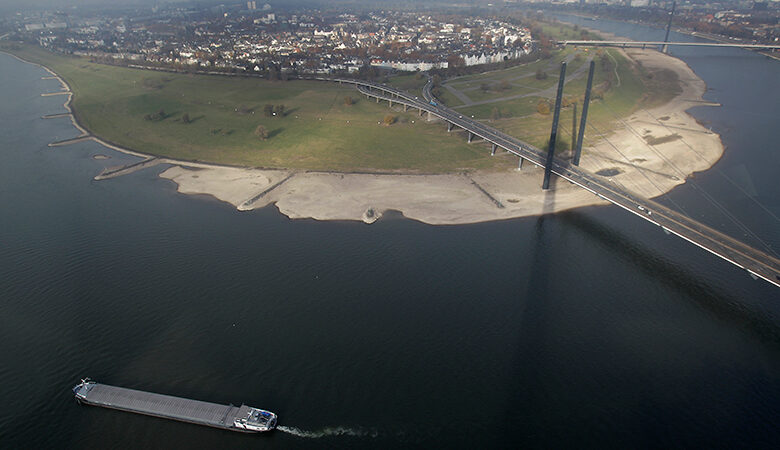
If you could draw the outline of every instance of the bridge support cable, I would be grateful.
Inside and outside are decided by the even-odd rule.
[[[780,218],[770,210],[755,197],[751,195],[742,187],[733,180],[716,165],[707,170],[712,171],[717,173],[736,189],[740,191],[744,195],[746,199],[749,199],[753,202],[775,221],[780,223]],[[659,125],[665,128],[667,131],[672,132],[668,125],[658,119],[649,110],[641,109],[647,114]],[[698,156],[703,161],[707,162],[706,158],[693,146],[683,140],[686,146]]]
[[[542,189],[545,190],[549,189],[549,185],[554,157],[555,145],[557,137],[558,125],[562,100],[566,69],[566,62],[562,62],[561,67],[553,118],[551,133],[549,141],[547,157],[546,157],[544,178],[543,180]]]
[[[588,77],[581,118],[579,132],[577,138],[575,150],[573,158],[573,165],[578,166],[580,161],[583,141],[586,125],[593,79],[595,68],[595,61],[591,59]]]
[[[759,243],[771,254],[778,256],[777,252],[765,241],[734,215],[723,205],[714,198],[693,179],[687,179],[687,183],[711,205],[745,234],[750,236]],[[680,168],[662,152],[652,145],[646,143],[644,145],[671,167],[681,179],[687,178],[686,172]],[[604,103],[606,110],[619,122],[641,142],[643,139],[640,133],[632,126],[622,118],[606,103]],[[682,138],[681,142],[703,160],[707,161],[695,150],[696,149]],[[664,193],[663,195],[685,214],[690,215],[683,207],[672,200]],[[668,126],[655,119],[659,124],[668,130]]]
[[[591,121],[586,124],[597,137],[601,141],[605,143],[615,151],[622,159],[621,163],[630,164],[632,160],[612,142],[604,131],[600,129]],[[643,197],[650,198],[659,195],[666,196],[666,191],[659,186],[644,170],[637,170],[641,175],[658,193],[652,194],[644,194]],[[598,163],[596,158],[589,159],[590,164],[594,164],[600,169],[612,167],[614,165],[605,165],[601,163]],[[625,191],[632,192],[639,192],[634,190],[629,189],[619,181],[615,180],[614,179],[613,184]],[[667,199],[676,207],[681,210],[683,210],[681,206],[674,201],[672,198]],[[593,170],[593,172],[598,172],[598,170]]]
[[[730,221],[743,231],[746,235],[750,236],[759,243],[767,250],[769,255],[778,256],[775,250],[735,216],[724,206],[698,185],[694,179],[687,180],[695,192],[699,193],[702,197],[724,215],[726,219]],[[647,176],[643,170],[639,172],[657,189],[661,196],[665,197],[677,210],[689,216],[690,215],[683,206],[679,204],[670,197],[653,181]],[[667,162],[673,170],[677,172],[681,177],[685,177],[685,172],[678,167],[662,153],[652,145],[646,144],[649,149],[663,160]],[[642,138],[637,130],[621,119],[609,105],[605,103],[604,105],[614,118],[623,124],[625,128],[638,138]],[[631,160],[622,152],[599,130],[591,123],[587,123],[597,134],[627,161]],[[698,154],[692,146],[683,140],[683,143],[693,151]],[[667,126],[659,121],[660,125],[668,129]],[[622,190],[627,190],[624,186]]]

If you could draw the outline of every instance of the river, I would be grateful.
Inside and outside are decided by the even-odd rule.
[[[7,448],[176,448],[557,447],[776,446],[780,439],[780,294],[775,286],[753,279],[733,266],[614,207],[590,207],[554,215],[463,226],[428,226],[391,213],[375,224],[286,219],[272,207],[244,213],[211,198],[179,195],[172,183],[157,177],[162,166],[108,181],[91,181],[102,168],[131,159],[91,142],[51,149],[47,143],[77,134],[67,119],[41,120],[40,115],[62,112],[63,96],[41,97],[59,87],[43,70],[0,53],[0,161],[0,377],[6,386],[0,411],[0,443]],[[730,232],[736,225],[700,197],[703,189],[753,233],[745,238],[777,247],[780,188],[775,180],[779,158],[775,152],[780,63],[745,51],[729,49],[674,49],[711,87],[706,99],[724,104],[719,108],[695,108],[694,115],[723,136],[727,152],[715,167],[662,199]],[[104,383],[222,403],[245,403],[277,412],[284,429],[262,435],[246,435],[75,404],[69,389],[86,375]],[[606,21],[589,21],[588,25],[636,38],[655,36],[658,30]]]

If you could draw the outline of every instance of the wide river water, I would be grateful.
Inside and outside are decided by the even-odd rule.
[[[40,115],[62,112],[62,96],[40,97],[60,87],[41,69],[0,53],[0,379],[4,384],[0,414],[0,446],[7,448],[185,448],[550,447],[778,446],[780,435],[780,290],[614,207],[591,207],[549,216],[463,226],[429,226],[391,214],[374,224],[287,219],[272,207],[243,213],[208,197],[179,195],[171,183],[157,177],[161,167],[98,183],[91,179],[105,166],[133,160],[90,142],[52,149],[47,143],[77,134],[67,119],[41,120]],[[662,200],[757,245],[780,246],[777,134],[780,63],[746,51],[730,49],[674,49],[710,86],[706,99],[724,104],[719,108],[695,108],[696,117],[722,135],[727,148],[723,160]],[[105,383],[222,403],[244,403],[278,412],[283,429],[262,435],[246,435],[75,404],[69,388],[86,376]],[[588,25],[636,38],[663,37],[660,30],[606,21],[588,21]],[[111,160],[93,160],[95,154],[111,155]]]

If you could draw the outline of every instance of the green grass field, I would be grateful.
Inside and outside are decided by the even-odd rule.
[[[354,88],[326,82],[304,81],[271,82],[258,79],[217,76],[176,74],[125,68],[92,63],[85,59],[54,54],[37,47],[5,43],[5,49],[29,61],[46,65],[64,78],[74,91],[73,107],[80,122],[93,133],[110,142],[144,153],[180,159],[242,166],[339,171],[384,171],[449,172],[473,169],[499,169],[514,165],[512,158],[489,157],[484,144],[467,144],[458,133],[447,133],[443,124],[429,123],[414,114],[364,98]],[[659,105],[677,94],[675,73],[662,71],[650,74],[615,50],[566,49],[554,51],[551,58],[503,70],[455,78],[445,82],[480,105],[466,105],[446,89],[441,88],[441,101],[468,116],[490,121],[492,125],[536,146],[545,146],[552,116],[536,112],[541,97],[532,94],[556,87],[560,60],[571,58],[567,72],[570,76],[591,57],[607,56],[610,62],[607,68],[597,64],[594,89],[611,79],[611,87],[592,103],[589,121],[600,133],[586,133],[586,145],[613,130],[617,120],[638,108]],[[390,77],[387,83],[417,95],[427,79],[415,74]],[[583,71],[578,78],[569,78],[564,95],[581,105],[587,72]],[[285,116],[266,117],[262,109],[268,104],[286,106]],[[558,37],[575,37],[575,30],[551,24],[548,32]],[[571,125],[571,107],[562,110],[561,132],[564,136]],[[261,124],[269,133],[269,139],[260,140],[253,132]],[[147,120],[144,117],[162,110],[166,113],[163,120]],[[396,123],[388,127],[382,120],[388,113],[397,117]],[[535,78],[538,69],[548,74],[546,79]],[[354,104],[346,105],[345,97],[352,97]],[[186,113],[192,122],[182,120]]]
[[[607,136],[620,126],[620,120],[640,108],[647,108],[663,104],[677,94],[680,90],[675,74],[671,71],[652,74],[652,79],[645,70],[626,58],[618,50],[605,50],[617,64],[608,70],[617,71],[617,75],[613,76],[611,87],[603,94],[603,98],[592,98],[588,118],[589,127],[586,131],[585,145],[591,145],[603,137]],[[535,111],[526,116],[499,120],[494,125],[513,135],[520,136],[533,145],[544,146],[549,136],[552,114],[543,115]],[[564,89],[564,96],[578,101],[580,114],[585,89],[586,77],[567,83]],[[569,136],[571,132],[571,117],[573,108],[570,106],[562,109],[559,133],[564,136]],[[597,64],[594,80],[594,90],[604,82],[608,75]],[[567,146],[563,145],[557,150],[566,150]]]
[[[46,65],[68,82],[74,93],[73,107],[80,122],[93,133],[110,142],[145,153],[179,159],[244,166],[343,171],[387,171],[448,172],[472,169],[495,169],[512,166],[511,158],[491,158],[484,144],[468,144],[456,133],[447,133],[445,125],[427,122],[413,113],[388,109],[387,103],[378,104],[363,97],[353,88],[326,82],[304,81],[272,82],[257,79],[165,73],[95,64],[84,59],[53,54],[37,47],[25,46],[10,48],[5,43],[6,49],[29,61]],[[287,113],[284,117],[264,117],[263,108],[266,104],[285,105]],[[271,137],[262,141],[253,134],[258,125],[263,125]],[[164,120],[152,121],[143,118],[162,109],[165,113]],[[388,113],[397,116],[397,122],[389,127],[382,120]],[[410,87],[421,82],[410,76],[399,80]],[[353,105],[346,105],[344,99],[348,96],[355,100]],[[190,124],[181,119],[185,113],[192,119]]]
[[[594,78],[594,91],[603,94],[592,99],[588,121],[591,126],[586,132],[585,146],[610,133],[618,127],[618,120],[629,115],[638,108],[646,108],[662,104],[674,97],[679,91],[676,75],[671,71],[647,72],[643,67],[624,57],[619,50],[567,49],[554,51],[551,58],[506,70],[458,78],[448,81],[447,84],[460,91],[474,102],[489,102],[473,105],[466,105],[452,93],[443,88],[442,100],[448,105],[465,114],[481,120],[490,120],[491,125],[537,146],[543,147],[549,138],[552,114],[540,114],[536,107],[543,98],[540,93],[546,90],[548,99],[552,105],[552,88],[556,87],[561,60],[572,57],[567,66],[567,83],[564,89],[564,95],[569,101],[578,103],[580,113],[587,79],[587,70],[581,71],[578,77],[572,77],[578,68],[586,69],[587,60],[592,56],[597,62]],[[570,136],[572,107],[563,107],[559,133],[564,136]],[[539,69],[548,74],[547,79],[539,80],[534,76]],[[570,146],[568,138],[557,150],[567,150]],[[603,54],[608,59],[606,68],[598,62]],[[483,84],[491,87],[500,86],[504,89],[482,89]],[[610,83],[609,89],[605,89],[608,79]],[[560,28],[555,27],[554,31],[560,33]],[[493,118],[497,111],[499,119]]]

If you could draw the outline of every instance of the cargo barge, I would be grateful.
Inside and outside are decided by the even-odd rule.
[[[218,404],[147,392],[101,384],[85,378],[72,389],[78,403],[102,407],[202,425],[234,431],[253,433],[273,430],[276,426],[277,417],[274,413],[245,405],[238,406]]]

